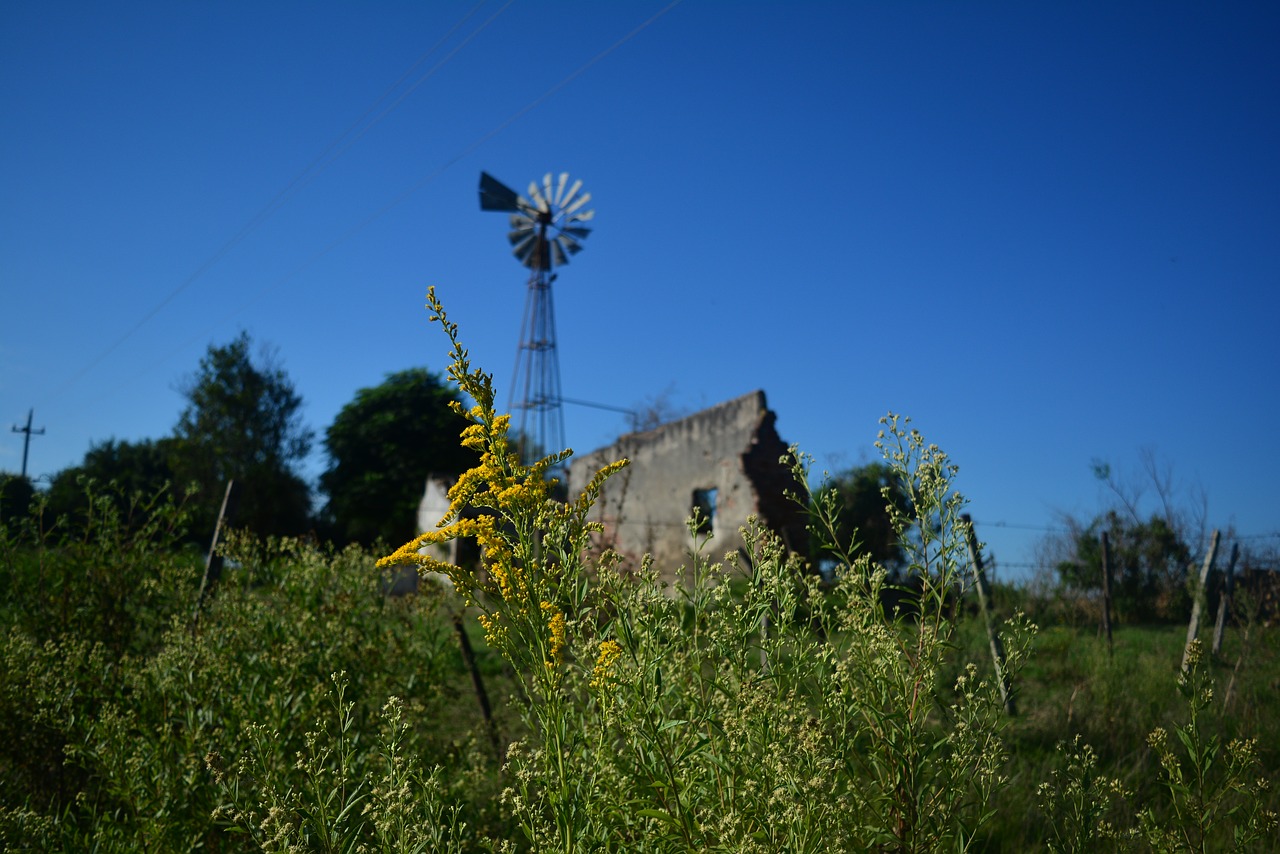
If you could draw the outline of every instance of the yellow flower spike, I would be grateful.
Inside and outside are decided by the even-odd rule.
[[[561,653],[565,644],[566,624],[564,615],[550,602],[542,601],[540,607],[543,613],[547,615],[547,624],[550,635],[549,659],[545,662],[547,667],[553,667],[561,661]]]
[[[421,548],[431,545],[441,544],[453,539],[455,535],[451,529],[443,529],[425,533],[403,545],[390,555],[380,558],[375,565],[380,568],[394,565],[415,564],[426,566],[449,566],[420,553]]]
[[[609,464],[599,470],[575,501],[573,507],[574,517],[580,520],[585,516],[597,499],[607,479],[630,464],[630,460],[625,458]]]
[[[484,630],[486,641],[490,647],[497,649],[503,648],[508,637],[507,628],[503,625],[498,617],[484,614],[479,614],[478,620]]]
[[[589,683],[592,688],[602,690],[612,684],[614,668],[623,651],[620,643],[615,640],[608,640],[601,642],[596,663]]]
[[[467,426],[461,433],[461,444],[465,447],[478,451],[483,451],[487,443],[486,432],[483,424],[475,423]]]

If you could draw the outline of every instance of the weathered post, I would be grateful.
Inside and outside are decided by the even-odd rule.
[[[462,611],[457,611],[454,616],[454,624],[465,665],[471,677],[472,682],[497,761],[501,763],[505,760],[497,727],[492,715],[491,706],[475,654],[464,625]]]
[[[1102,628],[1106,639],[1109,657],[1113,655],[1113,645],[1111,612],[1112,608],[1111,575],[1109,557],[1109,535],[1104,530],[1101,534],[1101,566],[1103,597]]]
[[[229,525],[235,509],[235,480],[229,479],[227,484],[207,556],[205,569],[192,618],[193,626],[213,585],[220,579],[224,558],[216,550],[225,528]]]
[[[1000,692],[1008,715],[1016,716],[1016,703],[1012,688],[1006,672],[1006,658],[1002,640],[991,613],[990,594],[973,524],[969,514],[962,514],[961,519],[964,525],[969,554],[974,571],[976,589],[988,636]]]
[[[1194,593],[1194,599],[1182,661],[1181,669],[1185,671],[1188,665],[1188,659],[1192,642],[1198,638],[1201,615],[1206,603],[1206,589],[1208,577],[1215,559],[1220,537],[1219,531],[1215,529],[1212,533],[1210,546],[1205,557]]]
[[[1238,543],[1234,543],[1225,575],[1224,583],[1219,600],[1211,653],[1216,656],[1220,653],[1225,632],[1226,619],[1233,602],[1234,580],[1234,567],[1238,559],[1239,549]]]

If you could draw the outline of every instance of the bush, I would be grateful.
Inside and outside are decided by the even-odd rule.
[[[295,757],[326,742],[308,734],[333,727],[334,674],[345,671],[340,702],[348,768],[363,769],[394,760],[398,780],[419,779],[427,792],[436,764],[477,771],[440,784],[456,801],[482,805],[458,815],[477,831],[492,825],[494,810],[482,806],[489,762],[480,752],[451,630],[441,595],[389,599],[372,557],[359,550],[323,551],[300,541],[233,537],[225,548],[229,569],[197,622],[192,619],[200,567],[171,546],[180,532],[160,524],[177,510],[160,498],[144,524],[131,528],[108,514],[73,543],[41,531],[38,520],[19,533],[5,531],[3,565],[12,590],[0,670],[0,848],[48,850],[249,850],[260,844],[261,824],[246,825],[236,804],[268,802],[303,776]],[[250,765],[262,772],[237,778],[227,770]],[[373,844],[379,832],[371,819],[361,838]],[[390,741],[372,736],[380,725],[387,729]],[[108,570],[129,574],[124,581],[110,578]]]

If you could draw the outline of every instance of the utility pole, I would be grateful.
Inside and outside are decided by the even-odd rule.
[[[33,409],[30,409],[25,427],[21,428],[16,425],[12,426],[12,432],[24,433],[24,448],[21,474],[25,479],[27,472],[28,455],[30,439],[32,435],[42,435],[46,432],[43,427],[37,430],[32,430]]]

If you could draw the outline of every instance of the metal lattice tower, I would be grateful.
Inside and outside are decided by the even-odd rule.
[[[563,413],[551,284],[557,279],[553,268],[568,264],[570,256],[582,250],[582,241],[591,232],[581,224],[593,218],[594,210],[582,210],[591,197],[589,193],[580,193],[582,181],[569,182],[568,173],[561,173],[555,182],[551,173],[545,175],[541,186],[532,181],[528,187],[528,200],[482,171],[479,190],[481,210],[510,212],[511,231],[507,234],[515,256],[530,272],[509,406],[516,420],[521,457],[526,464],[565,447]]]

